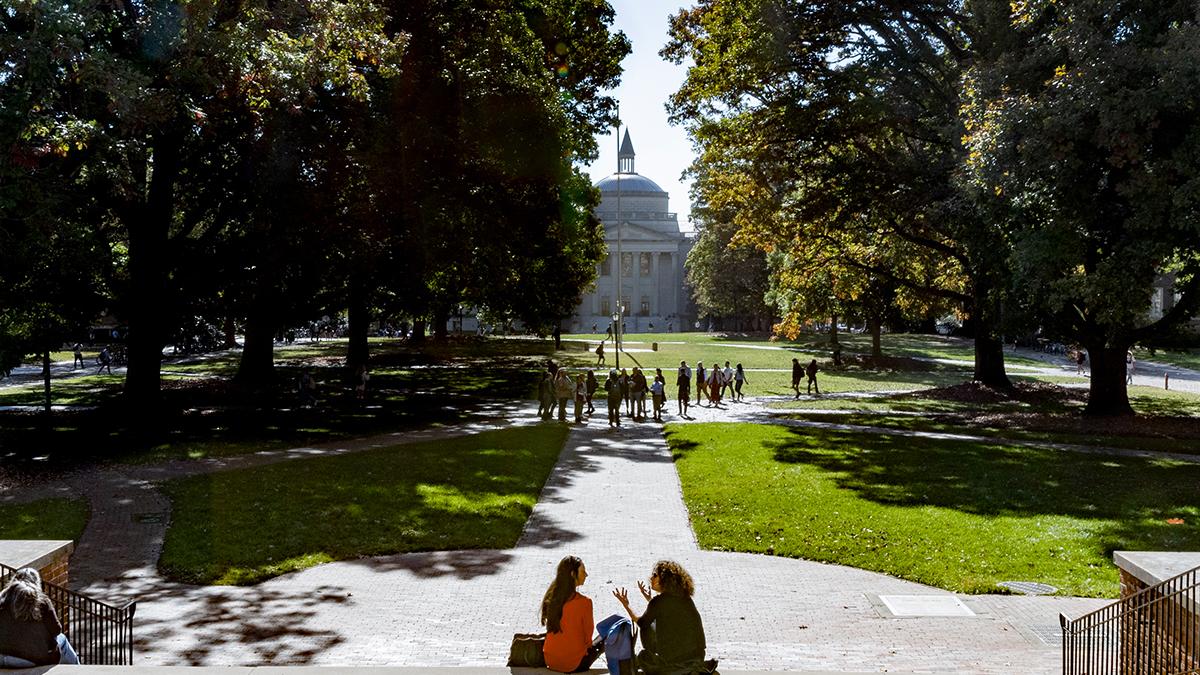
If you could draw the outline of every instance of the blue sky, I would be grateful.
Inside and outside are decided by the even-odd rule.
[[[681,174],[691,163],[694,152],[683,128],[669,125],[664,107],[668,96],[678,88],[686,74],[685,66],[676,66],[661,59],[657,53],[666,42],[668,17],[689,4],[670,0],[609,0],[616,13],[613,29],[624,31],[632,43],[632,52],[623,62],[624,72],[620,86],[610,93],[621,103],[622,134],[629,129],[636,154],[636,172],[653,180],[670,194],[670,209],[679,214],[680,228],[686,231],[693,229],[689,223],[690,201],[688,194],[690,183],[681,182]],[[611,130],[598,138],[601,153],[597,161],[585,169],[593,183],[617,170],[617,143]]]

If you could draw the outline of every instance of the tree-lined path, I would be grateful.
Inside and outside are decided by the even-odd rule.
[[[167,582],[157,575],[155,563],[164,525],[134,523],[133,514],[165,508],[151,481],[173,476],[396,444],[397,437],[383,437],[234,459],[122,469],[69,484],[92,499],[93,519],[73,562],[74,578],[99,598],[138,598],[139,664],[240,664],[291,663],[424,666],[502,665],[511,633],[536,629],[536,607],[561,556],[581,555],[592,575],[582,591],[593,598],[597,619],[620,610],[610,591],[618,586],[635,586],[659,557],[677,558],[694,574],[711,653],[727,668],[811,670],[943,670],[996,673],[1057,671],[1059,652],[1052,638],[1059,611],[1074,615],[1103,604],[1099,599],[960,596],[976,617],[887,618],[878,595],[949,595],[940,590],[853,568],[765,556],[700,550],[695,543],[672,459],[659,425],[632,424],[613,432],[594,423],[573,430],[515,549],[415,553],[331,563],[248,587],[199,587]],[[405,437],[411,441],[475,432],[513,420],[534,420],[531,409],[509,408],[490,421]]]

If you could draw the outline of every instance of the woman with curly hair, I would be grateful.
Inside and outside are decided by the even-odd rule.
[[[716,666],[704,661],[706,642],[701,618],[692,599],[695,590],[693,580],[683,567],[674,561],[662,560],[655,564],[649,578],[649,590],[642,581],[637,582],[639,590],[648,603],[645,612],[639,617],[630,606],[626,588],[614,590],[614,595],[639,628],[643,648],[638,657],[638,665],[648,675],[659,675],[683,673],[708,673]]]
[[[558,672],[571,673],[587,671],[602,651],[602,640],[592,637],[595,631],[591,600],[575,590],[587,579],[587,572],[582,560],[574,556],[566,556],[558,565],[555,578],[547,590],[541,605],[540,621],[548,629],[543,650],[547,668]]]
[[[49,598],[42,592],[40,575],[33,568],[22,568],[16,572],[8,585],[0,594],[0,668],[17,668],[60,664],[79,664],[79,659],[62,630],[55,610]]]

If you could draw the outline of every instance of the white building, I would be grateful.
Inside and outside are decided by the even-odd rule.
[[[625,309],[626,332],[659,332],[688,330],[695,319],[694,305],[685,287],[684,263],[693,241],[680,231],[677,214],[669,211],[669,195],[650,179],[635,173],[633,146],[627,129],[620,148],[618,172],[595,183],[603,196],[595,214],[604,225],[608,256],[599,264],[596,284],[592,292],[584,294],[573,318],[571,331],[590,332],[594,324],[601,333],[612,323],[611,315],[617,311],[618,296]],[[622,259],[618,265],[618,226]],[[618,268],[621,274],[618,295]]]

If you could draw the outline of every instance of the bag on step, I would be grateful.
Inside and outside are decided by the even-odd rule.
[[[518,633],[513,636],[507,666],[512,667],[545,667],[544,648],[546,633],[526,634]]]

